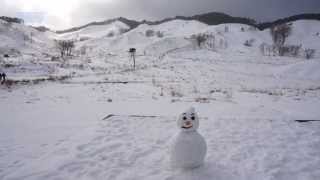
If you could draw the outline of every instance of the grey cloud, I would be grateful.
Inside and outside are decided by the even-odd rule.
[[[172,17],[178,15],[189,16],[197,14],[215,11],[216,12],[224,12],[233,16],[250,17],[260,21],[268,21],[283,17],[301,13],[320,13],[320,0],[109,0],[105,1],[101,0],[90,1],[86,0],[78,0],[77,4],[74,8],[71,14],[72,26],[82,25],[92,21],[99,21],[120,16],[140,20],[144,19],[151,20],[157,20],[168,17]],[[11,7],[6,4],[4,0],[0,0],[0,11],[1,15],[8,15],[15,16],[14,12],[18,11],[20,7]],[[59,24],[57,20],[54,19],[44,23],[48,24],[52,23]],[[60,23],[59,28],[65,26]],[[62,4],[60,8],[64,8]]]
[[[236,16],[251,17],[260,21],[265,21],[300,13],[320,13],[320,0],[238,0],[118,0],[113,2],[104,2],[96,3],[84,2],[79,4],[78,8],[74,10],[72,17],[75,24],[82,24],[94,20],[100,20],[109,18],[122,16],[137,19],[150,19],[152,20],[179,15],[183,15],[188,16],[196,14],[214,11],[227,13]]]

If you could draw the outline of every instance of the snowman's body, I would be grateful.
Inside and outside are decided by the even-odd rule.
[[[171,153],[171,162],[173,167],[180,168],[194,168],[198,167],[203,164],[206,155],[207,147],[205,140],[197,131],[199,125],[199,121],[197,116],[192,107],[191,109],[181,115],[178,120],[178,126],[181,130],[174,138],[172,142]]]

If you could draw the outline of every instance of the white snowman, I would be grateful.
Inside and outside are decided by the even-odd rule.
[[[185,112],[180,115],[178,121],[177,119],[177,124],[180,131],[174,138],[172,142],[171,153],[171,162],[173,167],[176,168],[190,169],[195,168],[200,166],[204,163],[204,159],[206,155],[207,145],[203,136],[198,133],[197,130],[199,126],[199,119],[196,113],[194,108],[190,108]]]

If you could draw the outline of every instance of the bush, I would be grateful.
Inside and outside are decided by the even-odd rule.
[[[299,57],[302,47],[302,45],[269,45],[265,43],[262,43],[260,46],[260,50],[263,55],[273,55],[286,56]]]
[[[161,31],[157,31],[156,35],[157,33],[157,37],[162,38],[164,35]]]
[[[107,36],[108,37],[112,37],[116,34],[112,31],[108,33]]]
[[[85,41],[90,39],[90,37],[89,37],[84,36],[80,37],[79,41]]]
[[[248,47],[252,47],[254,42],[255,42],[255,39],[249,39],[251,40],[246,40],[244,44],[244,45]]]
[[[297,46],[298,45],[288,45],[286,46],[276,46],[279,56],[289,56],[298,57],[299,55],[299,53],[301,49],[301,45]]]
[[[122,28],[119,30],[120,34],[124,34],[124,33],[128,32],[128,29],[124,29]]]
[[[194,35],[193,37],[195,40],[199,48],[201,48],[201,45],[207,40],[207,36],[204,34],[197,34],[199,35]]]
[[[314,58],[315,52],[316,52],[315,49],[306,49],[304,50],[305,56],[305,58],[308,59]]]
[[[149,29],[149,30],[146,31],[145,34],[147,37],[150,37],[154,36],[155,32],[154,31]]]

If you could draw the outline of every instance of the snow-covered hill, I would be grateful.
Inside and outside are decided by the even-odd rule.
[[[109,37],[116,36],[129,30],[129,26],[119,21],[116,21],[106,25],[92,25],[81,29],[77,31],[75,31],[68,33],[61,34],[60,37],[62,39],[74,39],[79,40],[83,39],[83,40],[87,39],[96,38],[101,38],[107,36]]]
[[[33,54],[49,53],[54,46],[54,42],[48,37],[46,33],[41,32],[31,27],[22,24],[12,23],[5,22],[7,21],[0,20],[0,54],[9,54],[22,55],[26,53]],[[15,53],[12,52],[15,51]]]

